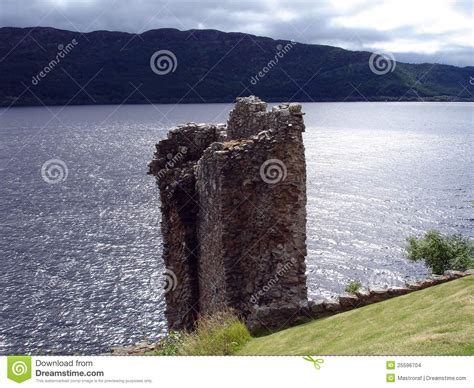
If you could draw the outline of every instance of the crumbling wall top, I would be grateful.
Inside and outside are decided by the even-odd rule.
[[[259,99],[258,97],[252,96],[247,97],[240,97],[236,99],[236,103],[233,110],[229,113],[229,119],[227,125],[227,139],[229,140],[247,138],[257,133],[263,129],[266,129],[266,116],[267,104]]]

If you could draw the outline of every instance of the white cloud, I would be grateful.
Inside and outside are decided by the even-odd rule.
[[[421,42],[419,41],[407,39],[397,39],[386,42],[374,42],[367,45],[366,46],[367,49],[388,51],[393,53],[402,52],[414,52],[422,54],[434,54],[440,51],[441,45],[439,42],[434,40]]]
[[[473,26],[473,0],[448,1],[428,0],[272,0],[204,0],[200,1],[186,0],[137,0],[133,2],[122,0],[28,0],[28,13],[18,0],[1,0],[0,26],[16,26],[23,27],[39,25],[73,30],[88,31],[100,29],[138,33],[157,28],[170,27],[181,29],[209,28],[225,31],[239,31],[281,39],[294,39],[299,42],[334,45],[353,50],[377,50],[381,49],[403,54],[405,60],[421,61],[429,59],[457,65],[474,65]]]

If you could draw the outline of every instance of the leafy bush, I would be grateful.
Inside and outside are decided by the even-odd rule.
[[[361,282],[357,280],[355,281],[350,281],[347,285],[344,292],[351,293],[351,294],[357,292],[362,286]]]
[[[175,331],[170,331],[166,337],[162,340],[160,342],[159,350],[156,351],[156,355],[171,356],[178,355],[179,347],[180,349],[183,339],[182,333]]]
[[[195,332],[183,334],[182,343],[178,353],[181,355],[228,355],[233,353],[238,350],[241,346],[251,339],[251,337],[246,327],[232,311],[225,311],[206,317],[201,317],[198,321]]]
[[[447,270],[454,270],[465,271],[471,264],[474,248],[472,241],[460,235],[445,235],[435,230],[431,230],[426,233],[424,237],[418,238],[412,236],[408,238],[408,244],[407,251],[409,260],[416,261],[424,260],[427,266],[431,268],[434,274],[442,274]]]

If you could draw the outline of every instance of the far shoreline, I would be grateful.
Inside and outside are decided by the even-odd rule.
[[[0,109],[21,108],[31,108],[38,107],[42,108],[47,107],[71,107],[86,106],[90,107],[97,106],[122,106],[173,105],[186,105],[229,104],[229,105],[234,103],[235,99],[234,100],[218,101],[206,101],[208,102],[196,101],[166,102],[161,101],[155,102],[142,102],[142,101],[122,103],[118,102],[106,103],[96,103],[92,104],[86,103],[62,104],[60,103],[54,104],[22,104],[18,105],[12,104],[0,104]],[[333,100],[305,100],[267,99],[267,102],[274,104],[283,103],[290,103],[294,102],[303,103],[422,103],[474,103],[474,98],[470,99],[452,99],[430,98],[417,99],[413,98],[409,99],[375,99],[371,100],[359,99]]]

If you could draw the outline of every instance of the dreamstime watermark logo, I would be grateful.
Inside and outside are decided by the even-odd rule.
[[[172,270],[166,269],[163,275],[164,277],[164,282],[163,280],[165,293],[176,290],[177,284],[177,279],[176,275]]]
[[[369,67],[372,72],[377,75],[384,75],[395,70],[396,66],[396,61],[394,55],[389,52],[377,51],[372,53],[369,59]]]
[[[296,262],[296,258],[292,257],[289,262],[284,264],[281,269],[277,270],[276,274],[260,289],[257,291],[250,297],[249,302],[253,305],[257,305],[261,297],[263,296],[274,287],[285,274],[289,272]]]
[[[28,368],[25,362],[21,361],[17,361],[13,363],[12,368],[12,373],[16,376],[20,376],[26,373],[28,369]]]
[[[303,358],[303,359],[309,362],[311,362],[316,370],[320,370],[321,368],[321,364],[325,363],[324,362],[324,359],[320,358],[313,358],[313,357],[309,355],[304,357]]]
[[[176,289],[178,282],[176,274],[171,269],[166,269],[163,273],[156,271],[151,274],[150,281],[150,286],[154,289],[164,289],[164,292],[167,293]]]
[[[69,288],[71,283],[69,279],[72,277],[67,274],[75,267],[77,267],[77,261],[74,259],[66,261],[62,262],[58,267],[58,271],[54,274],[48,269],[43,267],[38,268],[36,272],[34,280],[38,290],[34,293],[32,298],[35,303],[41,302],[45,297],[47,290],[62,289],[64,290]]]
[[[176,57],[174,53],[168,50],[158,50],[151,56],[150,61],[150,67],[153,72],[158,75],[165,75],[175,71],[177,67],[178,62]]]
[[[274,67],[278,64],[280,59],[284,58],[284,57],[296,44],[295,40],[291,40],[290,42],[284,45],[280,44],[276,45],[277,52],[273,58],[256,74],[252,76],[250,81],[252,85],[256,85],[261,79],[265,77],[265,75],[271,71],[273,67]]]
[[[74,38],[71,42],[65,45],[59,44],[57,47],[59,51],[57,53],[54,59],[53,59],[38,73],[33,77],[31,82],[34,86],[38,85],[40,81],[48,75],[61,61],[63,59],[71,52],[78,43],[78,41]]]
[[[473,86],[474,86],[474,77],[472,76],[470,76],[469,79],[469,84]]]
[[[41,170],[41,175],[44,181],[49,184],[56,184],[66,180],[68,176],[68,168],[65,162],[59,159],[50,159],[43,164]]]
[[[170,153],[167,154],[167,160],[164,166],[156,175],[158,179],[162,179],[166,174],[166,172],[175,167],[176,164],[183,159],[188,151],[187,147],[183,146],[182,145],[179,149],[178,153],[174,155]]]
[[[262,180],[266,183],[271,184],[275,184],[286,179],[287,175],[287,169],[285,164],[281,160],[277,159],[267,159],[260,167],[260,176]]]
[[[11,380],[20,383],[30,379],[32,374],[31,365],[31,356],[8,356],[7,361],[7,377]]]

